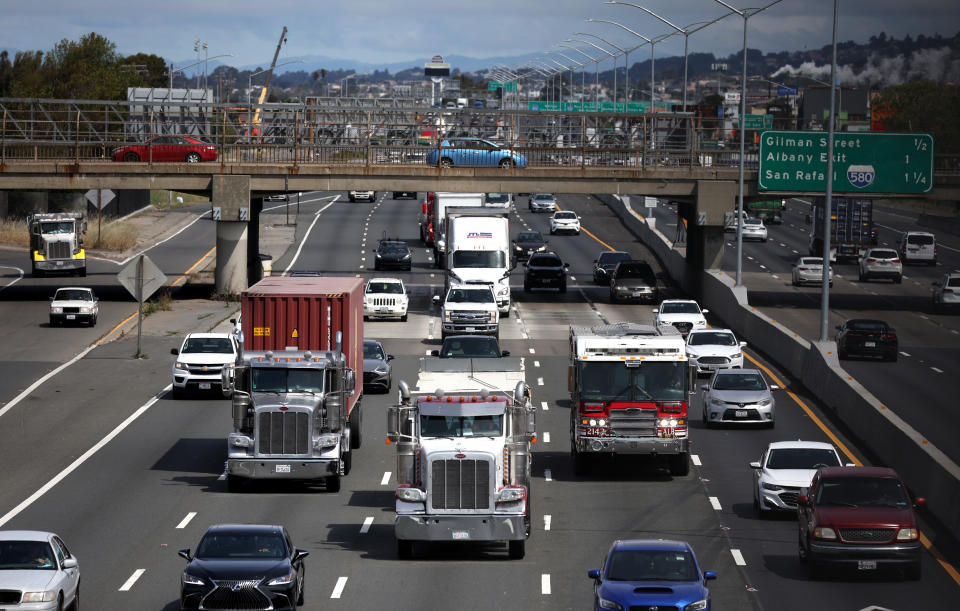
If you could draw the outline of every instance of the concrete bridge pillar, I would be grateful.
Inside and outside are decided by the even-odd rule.
[[[216,220],[216,248],[215,288],[217,292],[223,294],[238,294],[249,287],[248,263],[250,247],[248,226],[251,220],[250,177],[243,175],[214,175],[212,182],[212,203]],[[257,245],[253,244],[253,252],[257,252]],[[253,238],[256,242],[256,233]]]
[[[719,268],[722,262],[724,239],[724,213],[736,208],[737,183],[730,181],[698,181],[696,205],[687,224],[687,258],[688,264],[699,270]]]

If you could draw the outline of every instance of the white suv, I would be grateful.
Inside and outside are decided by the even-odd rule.
[[[888,278],[898,285],[902,280],[902,264],[899,255],[895,250],[887,248],[869,248],[859,262],[859,281],[864,282],[876,278]]]
[[[710,311],[706,309],[702,310],[697,302],[693,300],[664,300],[657,309],[651,310],[656,314],[654,322],[656,326],[673,326],[685,336],[693,329],[706,329],[706,321],[704,315]]]
[[[403,322],[407,321],[409,299],[402,280],[393,278],[380,277],[369,280],[366,285],[364,293],[364,317],[369,319],[382,318],[394,318]]]
[[[556,211],[550,219],[550,234],[557,234],[563,232],[571,232],[577,235],[581,232],[580,220],[576,213],[572,211]]]
[[[232,333],[191,333],[186,336],[180,349],[172,348],[170,353],[178,357],[172,368],[173,380],[172,392],[174,398],[181,398],[189,390],[211,390],[215,388],[221,390],[224,396],[229,396],[229,391],[223,391],[221,377],[221,372],[225,366],[235,362],[239,351],[236,340]]]
[[[939,280],[932,283],[932,295],[934,310],[941,311],[948,307],[960,307],[960,272],[956,271],[943,275]]]

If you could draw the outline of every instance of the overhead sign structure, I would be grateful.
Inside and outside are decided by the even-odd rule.
[[[535,111],[589,112],[647,113],[649,106],[649,102],[640,101],[627,103],[623,102],[600,102],[599,105],[593,102],[557,102],[541,101],[537,102],[531,101],[528,105],[528,110]],[[658,102],[655,107],[657,111],[669,111],[667,104]]]
[[[832,187],[834,193],[870,193],[917,194],[930,192],[933,187],[934,137],[929,134],[898,134],[851,132],[842,132],[834,134],[834,171]],[[765,191],[824,192],[826,188],[828,133],[816,131],[765,131],[760,135],[758,190]]]
[[[517,81],[512,81],[504,82],[493,80],[488,81],[488,91],[495,91],[502,86],[506,92],[517,92]]]

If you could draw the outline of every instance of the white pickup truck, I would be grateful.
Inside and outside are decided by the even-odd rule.
[[[492,335],[499,338],[499,310],[490,284],[468,284],[452,287],[447,292],[441,309],[442,338],[456,334],[475,334]],[[434,303],[440,303],[440,296],[434,296]]]

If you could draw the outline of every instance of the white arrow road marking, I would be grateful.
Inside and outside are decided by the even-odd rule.
[[[141,568],[134,571],[132,575],[128,578],[126,582],[120,587],[118,591],[129,591],[146,570]]]
[[[197,512],[189,512],[183,519],[176,527],[178,529],[182,529],[186,527],[190,522],[197,514]]]
[[[541,402],[541,407],[544,411],[548,411],[549,409],[548,404],[546,401],[542,401],[544,402]]]
[[[339,599],[344,589],[348,579],[346,576],[339,577],[332,593],[331,594],[331,599]]]
[[[691,455],[691,460],[695,466],[702,466],[701,460],[699,456],[695,454]]]
[[[552,481],[552,471],[549,469],[545,469],[544,473],[545,481],[550,482],[548,481]]]
[[[548,432],[544,432],[543,435],[543,442],[546,443],[550,443],[550,433]]]
[[[544,530],[548,532],[551,528],[552,519],[551,515],[548,514],[543,516],[544,522]]]

